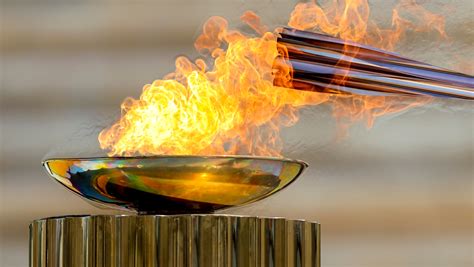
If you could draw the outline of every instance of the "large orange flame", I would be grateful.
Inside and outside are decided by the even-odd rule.
[[[389,99],[385,97],[368,97],[362,96],[342,97],[316,93],[304,92],[283,88],[291,85],[291,65],[274,66],[275,58],[287,52],[275,42],[278,34],[270,32],[253,12],[247,12],[240,18],[258,33],[260,37],[250,37],[238,31],[230,29],[226,20],[220,17],[211,17],[203,27],[203,32],[195,42],[196,49],[204,55],[204,59],[191,60],[180,56],[176,61],[176,70],[163,79],[144,86],[140,99],[127,98],[122,105],[122,117],[113,125],[99,134],[100,147],[109,151],[109,156],[119,156],[170,154],[245,154],[265,156],[280,156],[282,143],[279,137],[279,128],[293,125],[298,119],[297,113],[300,106],[315,105],[327,102],[334,106],[334,115],[345,125],[365,118],[370,126],[375,118],[383,114],[395,112],[420,103],[412,101],[407,104],[399,99]],[[426,17],[424,27],[418,27],[399,16],[398,5],[393,14],[393,29],[379,29],[369,19],[369,7],[366,0],[336,1],[324,9],[314,2],[298,4],[293,11],[288,25],[300,29],[312,29],[347,39],[390,49],[403,33],[404,29],[422,30],[434,27],[444,35],[442,18],[430,13],[414,3],[405,3],[411,10]],[[208,67],[205,59],[211,59],[214,63]]]

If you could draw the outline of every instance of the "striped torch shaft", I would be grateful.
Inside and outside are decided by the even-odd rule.
[[[450,97],[474,100],[474,77],[405,58],[396,54],[356,43],[321,34],[285,28],[281,31],[278,43],[286,48],[289,57],[277,59],[275,64],[291,64],[293,71],[293,81],[292,85],[294,89],[314,91],[338,94],[389,95],[426,95],[438,97]]]

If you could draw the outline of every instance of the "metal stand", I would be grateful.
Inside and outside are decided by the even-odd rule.
[[[68,267],[85,266],[118,266],[122,267],[145,266],[240,266],[244,267],[259,266],[320,266],[320,227],[318,223],[280,218],[268,218],[222,215],[100,215],[96,216],[72,216],[49,218],[36,220],[30,224],[30,267],[64,266]]]

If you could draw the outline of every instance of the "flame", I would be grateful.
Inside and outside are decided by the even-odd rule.
[[[344,97],[285,89],[291,86],[291,65],[274,64],[276,58],[287,53],[277,42],[278,31],[271,32],[261,22],[259,17],[253,12],[247,12],[240,18],[260,36],[252,37],[230,28],[226,20],[220,17],[212,17],[204,24],[202,33],[195,42],[195,48],[204,56],[194,61],[182,56],[176,59],[176,69],[161,80],[145,85],[139,99],[127,98],[121,106],[122,116],[115,124],[99,133],[99,142],[102,149],[108,150],[108,156],[120,156],[170,154],[208,155],[213,154],[244,154],[266,156],[280,156],[282,144],[279,134],[280,127],[288,127],[298,122],[298,108],[307,105],[332,104],[335,116],[344,126],[365,118],[369,127],[375,118],[384,114],[396,112],[423,103],[414,101],[406,103],[399,98],[356,96]],[[324,8],[313,2],[297,4],[291,15],[288,25],[298,29],[315,30],[342,38],[391,50],[407,29],[420,30],[436,29],[440,34],[444,35],[444,22],[442,18],[429,12],[413,2],[403,1],[393,10],[392,29],[380,29],[369,18],[369,6],[366,0],[334,1]],[[424,23],[421,27],[399,16],[402,8],[411,15],[422,16]]]
[[[387,28],[380,28],[375,21],[370,19],[370,8],[367,0],[332,0],[328,6],[324,9],[314,1],[297,4],[290,16],[288,26],[301,30],[309,30],[318,31],[344,39],[374,46],[386,50],[393,51],[397,43],[404,37],[407,32],[429,32],[434,31],[438,33],[441,37],[446,38],[445,25],[445,20],[443,16],[431,12],[413,0],[402,0],[396,5],[392,11],[391,27]]]
[[[101,132],[99,136],[101,147],[110,150],[110,155],[188,154],[233,154],[278,155],[281,149],[281,142],[278,136],[278,131],[281,127],[294,124],[297,120],[296,107],[308,103],[310,98],[313,103],[324,101],[328,96],[298,92],[273,85],[275,75],[273,65],[275,58],[279,55],[275,34],[265,31],[261,37],[249,38],[236,31],[228,29],[227,21],[220,17],[212,17],[205,23],[202,34],[197,40],[195,45],[198,51],[209,54],[214,60],[214,65],[210,70],[202,58],[193,62],[182,56],[176,60],[176,71],[166,76],[166,80],[158,80],[144,87],[140,99],[127,98],[122,105],[122,118],[110,128]],[[245,13],[243,20],[251,19],[251,13]],[[281,73],[281,77],[292,77],[287,74]],[[290,72],[287,67],[283,72]]]

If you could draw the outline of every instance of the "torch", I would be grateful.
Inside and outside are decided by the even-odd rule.
[[[408,96],[425,95],[439,97],[449,97],[474,100],[474,77],[434,66],[400,56],[400,55],[357,43],[322,34],[294,29],[286,27],[281,30],[278,42],[287,52],[287,58],[282,57],[276,61],[276,65],[283,64],[290,64],[293,71],[292,88],[302,90],[338,94],[384,95],[389,96],[403,95]]]

